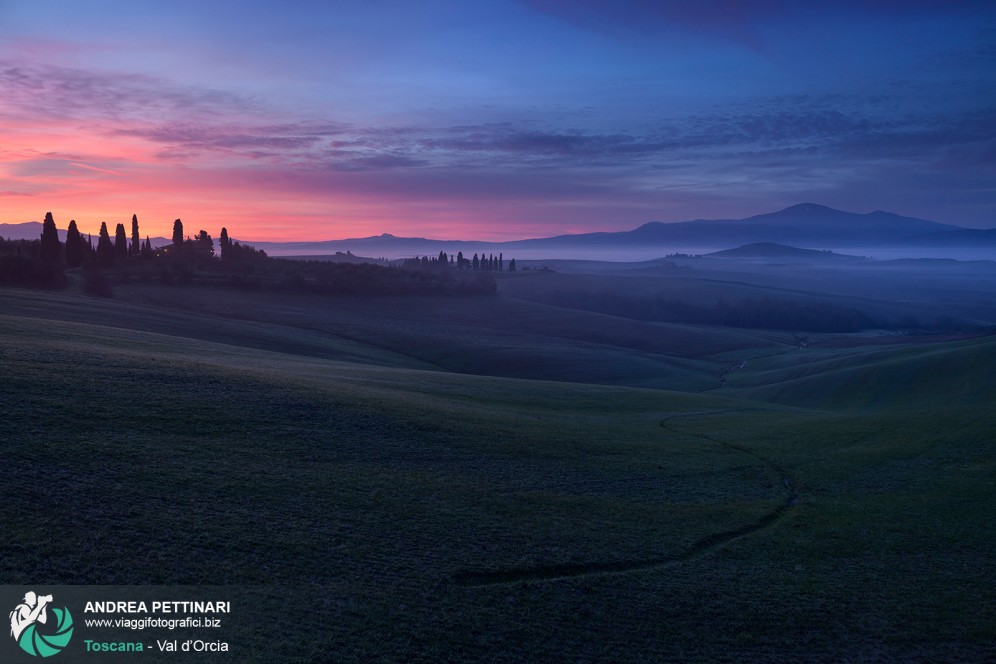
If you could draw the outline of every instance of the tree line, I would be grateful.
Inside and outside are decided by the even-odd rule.
[[[40,239],[13,241],[0,239],[0,284],[62,289],[69,284],[68,275],[83,272],[86,291],[110,296],[114,285],[133,283],[168,285],[193,285],[324,293],[365,294],[492,294],[498,290],[493,278],[480,274],[460,276],[434,270],[429,271],[363,264],[333,264],[316,261],[275,260],[268,257],[265,252],[231,239],[226,227],[221,229],[218,244],[204,229],[192,236],[185,234],[182,220],[174,220],[171,244],[155,248],[147,235],[142,241],[137,215],[132,215],[130,238],[124,223],[117,224],[112,239],[107,222],[102,222],[96,239],[80,232],[74,219],[70,221],[65,242],[61,241],[51,212],[45,215]],[[494,269],[502,269],[500,256],[493,264]]]
[[[130,239],[124,223],[118,223],[112,240],[106,221],[101,223],[96,244],[91,234],[84,236],[79,230],[75,219],[69,222],[65,242],[60,241],[52,212],[47,212],[43,224],[42,232],[36,248],[33,241],[4,241],[3,257],[20,254],[46,265],[71,268],[95,266],[109,268],[120,262],[130,259],[142,259],[147,260],[159,257],[184,255],[189,256],[212,257],[216,255],[214,241],[204,229],[193,237],[184,235],[183,224],[179,218],[174,221],[172,244],[158,248],[154,248],[149,237],[141,239],[137,215],[132,215]],[[226,228],[221,228],[220,257],[224,259],[266,258],[265,252],[230,240]]]
[[[455,255],[449,255],[442,250],[436,257],[424,256],[417,256],[407,259],[403,262],[404,266],[412,268],[450,268],[454,269],[487,272],[516,272],[516,263],[514,257],[505,263],[502,253],[486,255],[482,253],[480,258],[476,252],[471,259],[464,258],[462,250]]]

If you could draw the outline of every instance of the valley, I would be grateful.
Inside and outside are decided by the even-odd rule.
[[[13,581],[26,566],[52,583],[219,584],[237,588],[260,612],[240,636],[257,661],[310,661],[309,647],[350,659],[436,657],[520,659],[721,659],[837,661],[879,652],[889,660],[981,660],[994,651],[992,570],[992,488],[996,479],[994,337],[974,334],[954,338],[810,334],[801,346],[798,333],[638,321],[512,297],[522,283],[572,277],[558,272],[503,278],[497,296],[352,297],[256,293],[197,287],[119,286],[110,300],[70,291],[0,290],[4,416],[0,436],[9,443],[0,470],[9,492],[3,576]],[[277,650],[264,616],[286,592],[318,597],[318,604],[289,608]],[[327,628],[315,636],[315,611]]]

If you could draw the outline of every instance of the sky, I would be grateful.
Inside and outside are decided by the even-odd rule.
[[[258,0],[0,0],[0,222],[38,221],[51,210],[60,229],[73,217],[84,231],[95,232],[100,222],[127,223],[137,213],[143,234],[169,236],[175,217],[192,233],[202,228],[215,237],[223,225],[237,238],[263,241],[335,239],[383,234],[449,239],[505,240],[580,232],[627,230],[648,222],[747,217],[807,201],[856,212],[883,210],[969,227],[996,228],[996,2],[836,0],[832,2],[705,0],[500,0],[395,2],[386,0],[265,2]]]

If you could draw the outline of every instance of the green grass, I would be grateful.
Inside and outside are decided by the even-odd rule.
[[[553,381],[473,374],[468,347],[515,349],[524,335],[543,343],[541,355],[565,344],[565,363],[603,357],[613,347],[626,382],[637,384],[643,353],[662,365],[701,368],[702,381],[729,360],[668,355],[642,327],[609,346],[614,320],[572,334],[549,307],[533,311],[528,333],[483,321],[476,302],[427,300],[386,307],[347,299],[281,302],[242,297],[209,306],[209,293],[153,290],[112,301],[24,291],[0,291],[1,478],[8,508],[0,512],[0,573],[5,583],[230,584],[258,601],[237,639],[244,661],[708,661],[981,661],[996,653],[993,514],[996,483],[995,414],[945,384],[946,398],[908,412],[898,396],[866,406],[839,397],[833,413],[805,399],[782,398],[800,381],[827,381],[811,392],[858,390],[847,372],[896,370],[923,377],[916,363],[968,356],[982,365],[991,346],[985,341],[888,351],[863,349],[795,364],[795,351],[750,363],[741,376],[752,388],[695,392],[575,382],[549,369]],[[984,376],[959,365],[965,380],[986,387]],[[782,351],[785,346],[767,342],[757,355]],[[694,390],[696,382],[679,376],[675,386]],[[184,311],[162,297],[187,298]],[[285,597],[309,597],[308,603],[286,605]],[[510,361],[499,352],[485,369]],[[718,355],[746,352],[735,346],[717,349]]]
[[[732,373],[727,382],[738,394],[768,401],[819,408],[875,411],[884,408],[901,410],[954,405],[974,405],[985,407],[996,403],[996,337],[991,336],[950,343],[892,347],[859,347],[841,351],[808,349],[749,362],[747,370]]]

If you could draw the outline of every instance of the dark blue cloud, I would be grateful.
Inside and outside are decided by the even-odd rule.
[[[616,0],[609,2],[602,0],[524,0],[527,5],[535,10],[587,28],[610,30],[620,28],[640,32],[692,28],[747,41],[755,39],[757,26],[773,20],[799,20],[804,18],[845,17],[850,19],[973,14],[993,10],[992,3],[985,0],[836,0],[832,2],[800,2],[793,0],[695,0]]]

